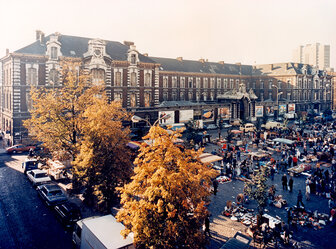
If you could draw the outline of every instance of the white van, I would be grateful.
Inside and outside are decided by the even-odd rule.
[[[267,122],[266,125],[263,125],[261,126],[267,130],[276,128],[281,129],[287,129],[287,127],[283,124],[279,122],[273,121],[269,121],[271,122]]]
[[[240,130],[244,132],[251,132],[256,131],[256,128],[254,124],[250,123],[246,123],[246,124],[240,126]]]

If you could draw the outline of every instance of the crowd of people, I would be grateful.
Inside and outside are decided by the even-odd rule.
[[[274,183],[274,175],[280,174],[282,189],[291,193],[295,193],[297,197],[297,201],[289,211],[289,218],[292,211],[296,208],[304,209],[308,201],[311,201],[311,195],[315,195],[320,197],[328,199],[328,205],[331,225],[336,225],[336,158],[334,148],[336,145],[336,123],[328,123],[324,123],[306,124],[299,128],[294,125],[285,129],[273,129],[272,131],[258,131],[253,133],[245,134],[250,137],[243,137],[239,146],[233,143],[226,143],[213,153],[223,157],[221,174],[234,179],[239,176],[249,179],[256,169],[261,166],[267,165],[270,169],[270,181]],[[312,165],[306,175],[305,187],[298,187],[298,189],[294,189],[294,175],[288,173],[288,169],[299,165],[304,162]],[[268,160],[262,164],[259,160],[255,160],[249,154],[253,149],[258,150],[262,150],[270,153]],[[286,138],[295,142],[291,145],[274,143],[269,143],[268,137],[270,132],[278,138]],[[291,228],[290,217],[287,224],[282,223],[280,231],[284,236],[284,240],[288,240]],[[269,199],[273,201],[276,195],[276,189],[273,183],[268,192]],[[315,159],[308,161],[308,157]],[[267,228],[263,231],[266,235]],[[279,231],[271,231],[273,233]],[[216,190],[217,193],[218,184]]]

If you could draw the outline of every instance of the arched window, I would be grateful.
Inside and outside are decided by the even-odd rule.
[[[91,73],[92,79],[92,84],[95,85],[99,85],[104,84],[105,80],[105,71],[102,69],[92,69]]]
[[[53,85],[53,86],[58,84],[58,71],[55,69],[51,69],[49,73],[49,84]]]
[[[182,78],[181,76],[180,81],[180,88],[185,88],[185,78]]]
[[[135,72],[132,72],[130,75],[130,80],[131,86],[136,86],[137,84],[136,76],[137,76]]]

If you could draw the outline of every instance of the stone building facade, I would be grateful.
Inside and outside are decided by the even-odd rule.
[[[41,31],[37,31],[35,42],[12,53],[8,53],[1,60],[2,78],[0,91],[1,101],[1,130],[6,133],[6,138],[12,143],[22,142],[27,133],[21,122],[29,117],[29,111],[32,106],[29,92],[32,86],[59,87],[62,81],[60,73],[62,60],[69,59],[81,62],[83,69],[90,74],[92,85],[104,81],[106,92],[110,100],[117,100],[122,102],[123,107],[141,117],[153,122],[163,113],[169,112],[174,115],[170,122],[184,122],[191,119],[195,120],[202,119],[206,122],[216,123],[220,120],[226,120],[240,118],[249,121],[255,121],[255,105],[273,105],[276,100],[276,88],[272,85],[278,85],[278,92],[282,92],[279,102],[293,103],[297,104],[297,110],[305,110],[309,108],[321,110],[331,105],[331,87],[330,76],[308,65],[289,63],[253,66],[220,62],[216,63],[201,59],[197,61],[190,60],[153,57],[138,52],[133,42],[118,42],[62,35],[55,33],[45,37]]]

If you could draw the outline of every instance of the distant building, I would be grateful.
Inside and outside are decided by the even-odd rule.
[[[299,63],[284,63],[253,66],[220,62],[209,62],[203,59],[197,60],[186,60],[181,57],[175,59],[169,58],[150,57],[146,54],[139,53],[133,42],[118,42],[64,35],[57,33],[46,36],[40,31],[36,31],[36,41],[0,59],[2,77],[0,91],[1,100],[0,105],[0,129],[6,133],[5,137],[11,144],[22,142],[27,136],[27,130],[22,126],[22,121],[29,118],[32,105],[29,89],[33,86],[37,87],[56,88],[62,86],[61,71],[62,61],[70,58],[81,63],[83,71],[91,74],[91,81],[93,85],[103,82],[109,99],[121,101],[123,107],[129,111],[152,123],[159,117],[165,114],[170,114],[171,118],[164,123],[175,123],[202,120],[206,123],[217,123],[238,118],[252,123],[264,115],[271,115],[277,102],[281,105],[282,114],[289,112],[304,112],[311,108],[320,111],[331,107],[331,76],[324,71],[313,66]]]
[[[323,45],[319,43],[315,43],[313,44],[308,44],[304,46],[300,46],[295,50],[293,52],[293,61],[297,63],[300,63],[312,65],[317,67],[322,70],[329,70],[330,68],[330,45]]]

